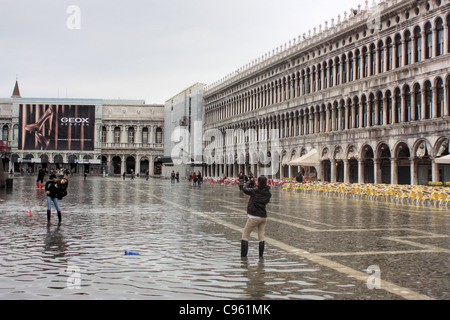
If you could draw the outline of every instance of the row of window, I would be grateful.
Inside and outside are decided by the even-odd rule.
[[[281,79],[273,81],[258,88],[228,100],[206,108],[206,122],[210,123],[280,102],[350,82],[366,78],[381,73],[429,59],[440,56],[450,51],[449,45],[450,41],[450,35],[449,31],[450,19],[450,14],[446,20],[444,29],[444,21],[440,16],[432,22],[426,22],[423,27],[417,26],[410,30],[405,30],[402,34],[398,33],[393,37],[388,37],[375,43],[323,62],[303,69]]]
[[[143,144],[151,143],[150,138],[149,131],[150,130],[146,127],[142,129],[141,136],[141,140]],[[129,127],[127,131],[127,136],[128,138],[127,143],[131,144],[135,144],[135,139],[136,133],[133,127]],[[114,144],[118,144],[121,143],[121,127],[115,127],[113,133],[114,131]],[[157,128],[155,136],[155,143],[160,144],[162,143],[162,132],[163,134],[162,128]],[[102,127],[102,143],[107,143],[107,131],[106,127]]]
[[[280,114],[280,115],[267,117],[258,121],[251,121],[235,127],[246,130],[253,129],[248,133],[242,133],[235,136],[235,141],[226,141],[230,143],[240,143],[274,138],[274,134],[281,138],[328,132],[377,126],[439,118],[450,115],[449,104],[450,86],[450,75],[447,75],[445,86],[442,77],[436,77],[433,82],[426,80],[422,85],[418,83],[407,85],[390,90],[373,92],[359,96],[355,96]]]
[[[150,137],[148,128],[143,128],[142,133],[141,140],[144,145],[150,143]],[[127,134],[128,138],[128,143],[131,144],[135,143],[135,132],[133,127],[129,127]],[[9,129],[8,125],[3,125],[1,133],[2,133],[1,140],[9,141]],[[121,131],[120,127],[115,127],[114,132],[114,143],[118,145],[121,141],[120,136],[121,138]],[[162,143],[162,128],[156,128],[155,143],[160,144]],[[101,136],[102,140],[102,144],[107,142],[107,132],[106,127],[102,127],[102,134]],[[18,125],[14,125],[14,130],[13,141],[16,141],[18,134]]]

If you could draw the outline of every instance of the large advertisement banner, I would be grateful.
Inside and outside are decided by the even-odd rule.
[[[71,150],[78,151],[94,151],[95,123],[95,106],[91,105],[48,105],[22,104],[19,109],[19,150],[56,150],[67,151]]]

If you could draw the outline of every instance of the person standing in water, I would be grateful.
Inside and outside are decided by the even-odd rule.
[[[59,200],[62,200],[67,194],[68,180],[64,178],[50,180],[46,183],[45,188],[46,193],[47,197],[47,221],[49,222],[51,218],[51,203],[53,202],[57,211],[58,220],[61,222],[62,216],[59,204]]]
[[[248,252],[248,243],[250,235],[254,228],[258,228],[259,252],[259,257],[262,258],[264,253],[265,245],[265,231],[267,220],[267,215],[266,206],[270,201],[271,197],[270,186],[267,185],[267,178],[263,176],[258,178],[258,185],[255,187],[255,179],[251,179],[243,188],[244,194],[250,195],[247,208],[248,219],[242,235],[241,246],[241,257],[246,257]]]
[[[36,188],[38,188],[42,189],[44,185],[44,178],[46,174],[45,170],[40,167],[39,166],[38,176],[36,182]]]

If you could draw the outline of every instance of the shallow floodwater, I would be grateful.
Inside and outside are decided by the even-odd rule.
[[[46,203],[43,191],[35,189],[35,177],[15,177],[13,191],[0,190],[0,299],[265,299],[402,299],[397,295],[381,290],[368,290],[366,284],[348,275],[293,254],[269,243],[263,259],[258,259],[256,239],[250,241],[249,258],[240,259],[240,233],[246,221],[245,209],[247,200],[236,187],[205,184],[199,187],[190,186],[187,182],[172,185],[169,180],[151,179],[124,180],[117,178],[89,177],[85,180],[81,177],[70,178],[69,195],[60,202],[63,218],[59,226],[54,206],[50,225],[46,220]],[[373,238],[368,239],[355,234],[327,233],[308,228],[327,228],[332,225],[341,228],[375,226],[387,223],[382,213],[366,217],[367,210],[380,210],[361,200],[345,201],[317,196],[284,193],[279,189],[272,189],[273,197],[269,210],[285,215],[275,219],[285,219],[288,223],[273,221],[268,224],[267,236],[287,244],[313,252],[334,251],[357,250],[368,251],[373,249]],[[399,212],[390,216],[388,223],[397,226],[413,222],[417,225],[431,224],[425,229],[445,235],[448,223],[447,211],[440,209],[417,210],[421,215],[411,216],[409,207],[395,208]],[[431,281],[426,273],[434,274],[436,278],[426,293],[438,298],[448,298],[448,254],[434,255],[431,251],[426,261],[444,259],[423,274],[424,282]],[[392,268],[407,260],[406,272],[414,272],[418,257],[412,253],[404,261],[395,255],[377,256],[379,264],[384,262]],[[354,258],[339,254],[335,260],[360,270],[374,263],[368,259],[356,267]],[[448,248],[448,237],[431,239],[433,245]],[[308,203],[307,213],[301,209],[298,216],[289,217],[306,199]],[[393,245],[380,239],[378,250],[391,250]],[[125,249],[139,252],[140,256],[124,256]],[[411,249],[408,245],[396,243],[403,249]],[[408,282],[400,279],[400,284],[409,288]],[[302,230],[294,223],[302,223],[306,228]],[[440,215],[445,221],[433,222]],[[419,291],[424,283],[412,288]],[[431,218],[423,217],[431,211]]]

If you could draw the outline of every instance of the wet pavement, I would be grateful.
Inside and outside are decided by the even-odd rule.
[[[85,182],[82,177],[70,178],[69,195],[61,201],[63,220],[58,226],[55,208],[50,225],[46,220],[46,202],[43,191],[35,189],[35,177],[15,177],[13,192],[0,191],[0,299],[117,299],[188,300],[231,299],[235,300],[308,299],[316,300],[405,299],[450,299],[450,243],[449,238],[450,215],[448,209],[408,205],[287,192],[275,187],[269,209],[265,257],[259,260],[257,239],[251,238],[248,259],[240,259],[240,236],[246,221],[246,198],[236,186],[223,186],[206,183],[201,186],[191,186],[186,182],[172,185],[169,180],[151,179],[123,180],[119,178],[89,177]],[[124,256],[125,249],[139,252],[140,256]]]

